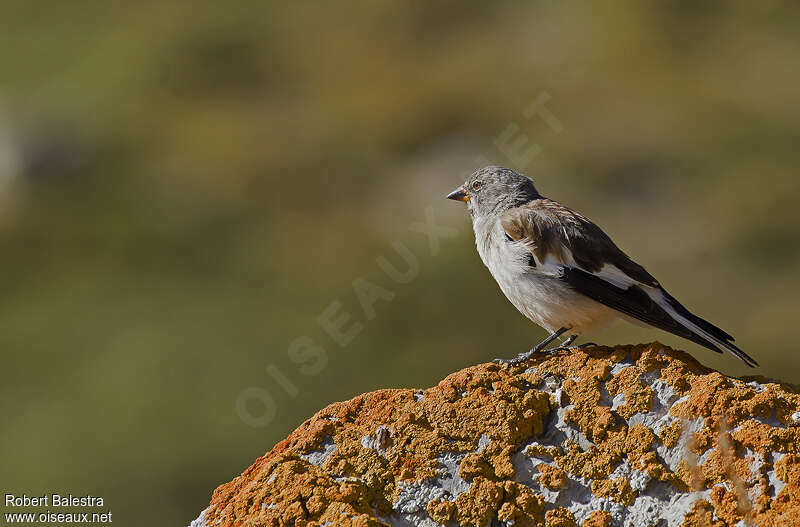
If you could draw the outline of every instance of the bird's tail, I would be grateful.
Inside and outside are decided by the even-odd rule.
[[[652,296],[654,301],[674,319],[698,337],[694,341],[714,351],[721,352],[725,349],[751,367],[759,366],[756,361],[733,343],[734,339],[731,335],[705,320],[691,313],[673,297],[661,288],[660,295]]]

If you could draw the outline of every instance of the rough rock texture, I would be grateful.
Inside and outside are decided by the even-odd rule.
[[[800,427],[800,396],[794,388],[761,378],[734,379],[706,368],[687,355],[656,343],[631,347],[599,348],[539,356],[517,367],[482,364],[453,374],[428,390],[382,390],[333,404],[316,414],[234,480],[216,489],[210,505],[191,526],[374,526],[497,525],[570,527],[645,526],[790,526],[800,524]]]

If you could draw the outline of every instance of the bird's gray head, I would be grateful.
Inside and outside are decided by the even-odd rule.
[[[473,217],[502,212],[541,197],[537,191],[531,179],[510,169],[496,166],[488,166],[473,173],[462,186],[450,193],[446,198],[466,202]]]

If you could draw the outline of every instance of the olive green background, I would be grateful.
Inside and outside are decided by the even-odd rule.
[[[800,378],[797,338],[800,248],[800,148],[800,12],[789,2],[615,2],[612,6],[579,2],[237,2],[1,2],[0,6],[0,402],[0,492],[100,494],[122,525],[186,525],[206,506],[213,488],[235,476],[320,407],[382,387],[427,387],[458,368],[526,350],[545,335],[507,303],[475,253],[469,220],[462,205],[442,198],[481,163],[514,167],[533,177],[540,191],[590,216],[692,310],[734,334],[740,346],[762,363],[758,373],[796,383]],[[591,337],[602,344],[660,341],[686,349],[705,363],[735,376],[751,372],[731,356],[718,356],[666,334],[621,323]],[[334,302],[362,329],[347,346],[340,346],[318,323],[318,316]],[[409,283],[396,283],[380,269],[379,256],[402,269],[397,242],[413,255],[419,268]],[[382,288],[372,313],[365,313],[352,286],[359,278]],[[426,222],[426,209],[439,227],[458,230],[435,246],[410,224]],[[560,126],[524,110],[542,99]],[[304,335],[325,350],[302,348],[289,355],[291,343]],[[243,412],[266,426],[249,426]]]

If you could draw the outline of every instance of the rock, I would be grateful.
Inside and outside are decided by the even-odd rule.
[[[586,526],[790,526],[800,517],[800,396],[793,387],[763,378],[732,378],[704,367],[684,353],[657,344],[591,349],[538,356],[517,367],[482,364],[454,373],[429,390],[381,390],[327,406],[232,481],[217,488],[209,506],[191,526],[426,526],[445,525]]]

